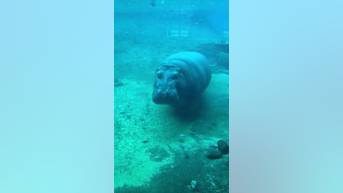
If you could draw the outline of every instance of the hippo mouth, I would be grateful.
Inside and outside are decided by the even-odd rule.
[[[164,89],[164,90],[158,87],[154,89],[153,96],[153,102],[156,104],[168,104],[173,105],[177,103],[178,103],[179,99],[178,93],[177,93],[176,89],[172,88]]]

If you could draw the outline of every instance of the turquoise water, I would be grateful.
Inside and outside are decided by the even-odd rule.
[[[193,191],[208,192],[229,192],[229,155],[219,153],[220,159],[208,159],[209,152],[218,153],[217,146],[217,140],[223,140],[229,144],[229,53],[228,22],[228,9],[220,8],[225,1],[214,4],[206,2],[190,3],[185,3],[181,1],[166,2],[156,1],[154,7],[148,4],[140,3],[134,5],[125,3],[119,4],[115,8],[115,60],[114,73],[115,77],[114,98],[114,112],[115,118],[114,129],[114,182],[115,192],[189,192]],[[203,107],[197,111],[188,115],[176,113],[171,106],[153,104],[152,99],[154,76],[157,66],[169,55],[183,51],[195,51],[201,53],[208,59],[212,73],[212,78],[209,86],[201,96],[202,101],[198,104]]]

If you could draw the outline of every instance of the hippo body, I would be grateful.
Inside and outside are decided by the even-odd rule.
[[[211,79],[211,73],[208,60],[201,54],[196,52],[179,52],[181,53],[174,54],[165,59],[159,66],[156,71],[155,76],[154,89],[152,99],[155,104],[167,104],[177,108],[187,108],[187,106],[198,99],[201,94],[202,94],[209,84]]]

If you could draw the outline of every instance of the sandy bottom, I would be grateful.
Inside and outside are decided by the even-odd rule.
[[[211,82],[204,94],[204,99],[207,105],[198,116],[190,118],[183,118],[174,114],[171,107],[167,106],[154,104],[151,99],[152,89],[152,82],[128,78],[119,80],[124,84],[114,88],[114,116],[115,114],[114,133],[114,184],[115,188],[126,186],[142,186],[150,182],[153,177],[161,171],[161,167],[168,165],[172,167],[175,160],[175,150],[183,150],[188,152],[187,155],[191,155],[195,151],[201,151],[204,157],[192,158],[188,159],[202,159],[206,160],[205,152],[206,148],[215,145],[217,140],[222,139],[229,143],[229,75],[225,74],[213,74]],[[150,151],[155,147],[163,148],[169,155],[157,161],[151,158],[160,155]]]
[[[121,22],[115,30],[114,65],[114,77],[124,84],[114,88],[114,192],[119,193],[133,192],[138,193],[149,193],[190,192],[188,187],[193,179],[197,181],[197,187],[196,192],[228,192],[229,182],[229,155],[224,155],[221,159],[209,160],[206,156],[209,149],[217,145],[217,141],[221,139],[229,143],[229,80],[228,69],[222,69],[213,62],[210,63],[213,70],[211,83],[203,95],[205,105],[200,113],[193,117],[184,117],[176,115],[170,106],[157,105],[152,102],[153,81],[156,68],[161,61],[170,55],[182,51],[195,51],[199,44],[220,41],[211,31],[204,29],[191,30],[188,38],[170,38],[165,36],[166,32],[163,25],[152,32],[147,20],[139,20],[143,23],[126,19]],[[212,50],[208,50],[210,54]]]

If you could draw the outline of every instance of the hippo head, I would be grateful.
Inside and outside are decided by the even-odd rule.
[[[180,85],[180,80],[181,76],[183,76],[180,68],[174,65],[168,64],[164,65],[163,65],[156,70],[154,89],[152,98],[154,103],[157,104],[165,104],[174,105],[178,104],[179,100],[179,96],[178,89]]]

